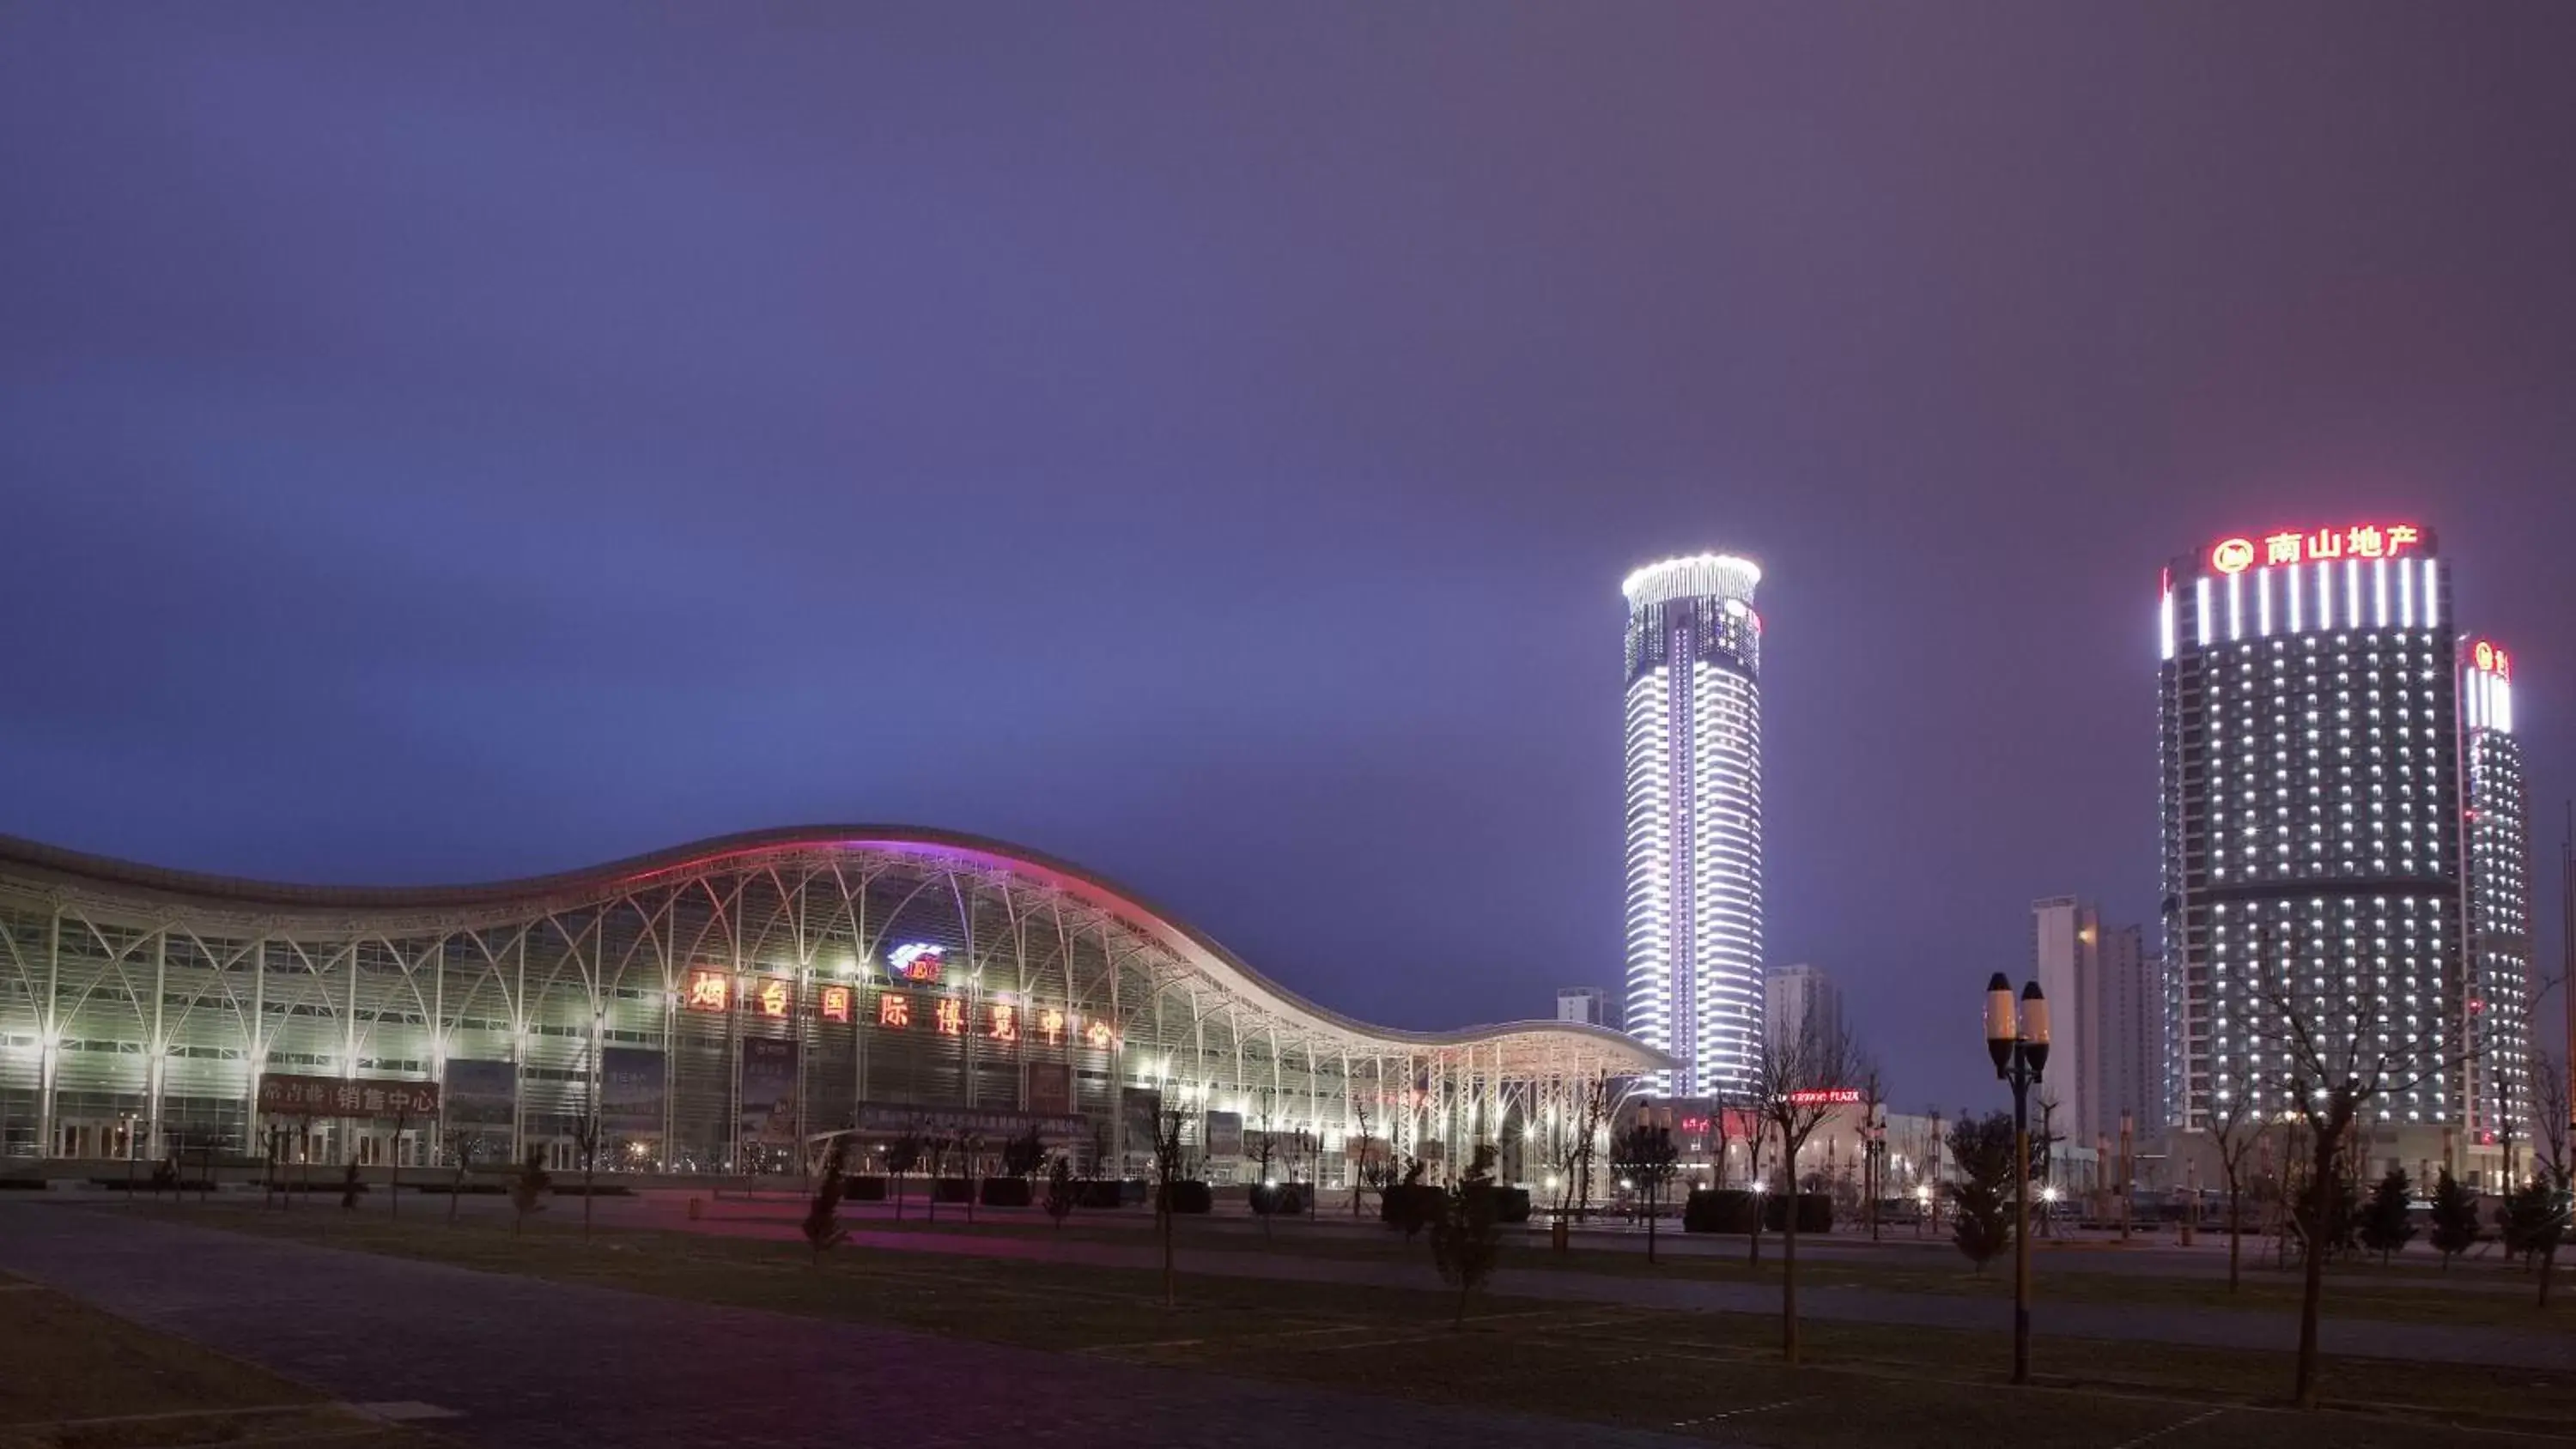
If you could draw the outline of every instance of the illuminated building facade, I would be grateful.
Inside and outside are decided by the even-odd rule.
[[[1550,1021],[1430,1034],[1373,1027],[1298,998],[1178,920],[1081,868],[999,842],[907,827],[781,830],[704,842],[584,871],[488,886],[377,889],[285,885],[148,868],[0,838],[0,1137],[10,1156],[157,1158],[175,1148],[243,1151],[284,1125],[304,1161],[420,1164],[461,1140],[491,1163],[540,1147],[565,1164],[579,1128],[595,1126],[615,1166],[692,1172],[790,1163],[820,1135],[852,1128],[866,1149],[905,1129],[980,1135],[987,1151],[1030,1129],[1104,1172],[1142,1172],[1158,1105],[1186,1108],[1185,1141],[1220,1183],[1243,1171],[1244,1141],[1321,1139],[1282,1175],[1344,1183],[1366,1140],[1454,1164],[1478,1141],[1500,1143],[1506,1170],[1536,1168],[1585,1083],[1659,1070],[1666,1059],[1615,1031]]]
[[[2513,655],[2489,639],[2465,641],[2459,652],[2468,925],[2470,1019],[2477,1056],[2469,1065],[2469,1119],[2480,1144],[2533,1140],[2537,1122],[2532,1071],[2532,951],[2528,796],[2521,747],[2514,734]]]
[[[1626,578],[1624,704],[1627,1027],[1639,1040],[1676,1060],[1663,1093],[1687,1097],[1718,1096],[1749,1090],[1764,1031],[1759,669],[1762,622],[1753,605],[1760,569],[1740,557],[1700,555],[1648,565]]]
[[[2280,1003],[2290,996],[2330,1004],[2315,1015],[2328,1052],[2349,1044],[2337,1028],[2374,1032],[2448,1056],[2483,1005],[2478,982],[2502,979],[2473,958],[2471,894],[2523,890],[2523,864],[2497,855],[2482,878],[2463,824],[2475,790],[2519,791],[2518,769],[2464,710],[2450,574],[2430,529],[2402,522],[2370,522],[2224,538],[2166,569],[2159,599],[2167,1116],[2175,1126],[2207,1127],[2216,1108],[2241,1092],[2264,1115],[2288,1109]],[[2421,1129],[2450,1144],[2469,1119],[2470,1076],[2449,1070],[2367,1106],[2373,1132]],[[2527,1033],[2524,995],[2514,988],[2509,1025],[2498,1006],[2498,1029]],[[2525,1041],[2497,1061],[2520,1064]]]

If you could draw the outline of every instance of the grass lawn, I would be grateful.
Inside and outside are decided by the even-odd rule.
[[[603,1229],[588,1246],[557,1213],[515,1238],[502,1220],[263,1212],[249,1205],[159,1209],[180,1221],[563,1281],[1264,1379],[1763,1443],[1857,1449],[1994,1440],[2035,1449],[2116,1449],[2155,1435],[2215,1449],[2318,1437],[2345,1449],[2493,1442],[2474,1426],[2556,1437],[2576,1418],[2576,1384],[2545,1374],[2448,1365],[2432,1372],[2363,1361],[2329,1361],[2326,1392],[2341,1410],[2319,1421],[2271,1408],[2291,1378],[2284,1355],[2045,1340],[2036,1347],[2042,1386],[2013,1392],[1999,1383],[2009,1350],[2002,1335],[1810,1323],[1807,1367],[1790,1371],[1776,1353],[1777,1324],[1768,1318],[1480,1297],[1463,1332],[1450,1327],[1456,1300],[1442,1293],[1244,1278],[1181,1278],[1181,1307],[1164,1309],[1153,1272],[845,1248],[816,1260],[799,1244],[668,1231]],[[1529,1264],[1545,1255],[1515,1251],[1505,1261]]]
[[[2464,1261],[2445,1271],[2424,1263],[2336,1265],[2327,1275],[2326,1314],[2333,1317],[2576,1334],[2576,1262],[2564,1266],[2551,1310],[2537,1309],[2531,1275],[2493,1260]],[[2296,1315],[2301,1291],[2298,1271],[2274,1267],[2268,1243],[2247,1239],[2241,1286],[2231,1294],[2223,1277],[2106,1271],[2100,1265],[2120,1249],[2044,1248],[2035,1255],[2036,1295],[2045,1301],[2196,1307]],[[2011,1261],[2000,1258],[1981,1274],[1949,1249],[1893,1246],[1869,1256],[1800,1257],[1799,1282],[1804,1287],[1847,1287],[2006,1299],[2011,1295]],[[1506,1250],[1514,1268],[1777,1285],[1781,1271],[1780,1236],[1765,1234],[1760,1264],[1747,1266],[1742,1237],[1725,1238],[1730,1252],[1666,1252],[1651,1265],[1638,1248],[1575,1247],[1559,1255],[1535,1240]],[[1189,1252],[1275,1252],[1350,1260],[1427,1260],[1427,1248],[1388,1232],[1281,1219],[1268,1236],[1238,1221],[1210,1223],[1184,1219],[1181,1240]],[[1116,1245],[1148,1246],[1151,1237],[1132,1216],[1117,1225],[1075,1217],[1062,1229],[1018,1213],[968,1224],[959,1209],[946,1209],[935,1224],[922,1220],[918,1203],[904,1222],[874,1216],[851,1223],[869,1232],[936,1233],[1033,1240],[1055,1235]],[[710,1205],[719,1215],[759,1216],[792,1226],[804,1204],[775,1196],[753,1203],[731,1200]]]
[[[36,1285],[0,1276],[0,1445],[8,1449],[119,1449],[208,1444],[260,1445],[323,1440],[350,1449],[424,1449],[433,1442],[333,1407],[317,1392],[171,1336],[158,1334]]]

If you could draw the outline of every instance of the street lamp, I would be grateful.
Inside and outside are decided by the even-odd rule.
[[[1987,991],[1986,1024],[1987,1045],[1999,1078],[2011,1086],[2014,1101],[2015,1269],[2012,1383],[2025,1384],[2028,1378],[2030,1247],[2029,1243],[2029,1169],[2028,1102],[2030,1088],[2041,1081],[2049,1049],[2049,1012],[2041,987],[2034,979],[2021,991],[2018,1014],[2011,982],[1999,971],[1991,977]]]

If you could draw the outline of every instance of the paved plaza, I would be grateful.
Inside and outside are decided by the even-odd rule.
[[[853,1445],[1209,1446],[1213,1449],[1297,1449],[1475,1443],[1482,1449],[1557,1449],[1575,1443],[1625,1449],[1708,1442],[1497,1414],[1474,1413],[628,1294],[219,1232],[71,1205],[0,1204],[0,1269],[54,1287],[122,1316],[252,1362],[351,1402],[420,1404],[445,1415],[422,1425],[474,1445],[528,1449],[596,1449],[671,1444],[846,1449]]]

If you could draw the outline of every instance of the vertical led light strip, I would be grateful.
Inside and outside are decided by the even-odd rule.
[[[2259,635],[2267,637],[2273,632],[2272,615],[2272,592],[2270,569],[2256,570],[2256,592]]]
[[[2343,618],[2346,629],[2358,629],[2364,626],[2364,612],[2362,600],[2362,578],[2359,559],[2346,559],[2345,564],[2345,596]]]
[[[2198,645],[2205,648],[2213,642],[2213,618],[2212,595],[2209,579],[2204,575],[2195,580],[2196,626],[2196,636]]]
[[[2302,587],[2296,565],[2289,565],[2284,572],[2284,592],[2288,607],[2288,631],[2294,635],[2303,631],[2303,601]]]
[[[2493,728],[2502,733],[2511,734],[2513,729],[2512,687],[2510,681],[2499,678],[2496,683],[2494,717]]]
[[[2243,633],[2243,574],[2228,575],[2227,588],[2228,637],[2231,642],[2241,640]]]
[[[2162,658],[2169,661],[2175,658],[2178,651],[2177,605],[2174,591],[2169,587],[2163,591],[2160,607],[2160,637]]]
[[[2390,595],[2388,579],[2388,564],[2385,559],[2372,561],[2371,575],[2374,604],[2373,620],[2374,627],[2385,628],[2390,624]]]
[[[2330,631],[2334,626],[2332,564],[2326,561],[2319,561],[2316,566],[2315,572],[2318,600],[2318,614],[2317,627],[2320,632]]]
[[[2423,560],[2424,576],[2423,605],[2424,611],[2424,626],[2428,628],[2439,628],[2441,620],[2440,599],[2440,580],[2438,572],[2438,561],[2430,558]]]
[[[2395,571],[2397,575],[2400,627],[2410,629],[2414,627],[2415,593],[2413,585],[2414,572],[2401,561]]]

